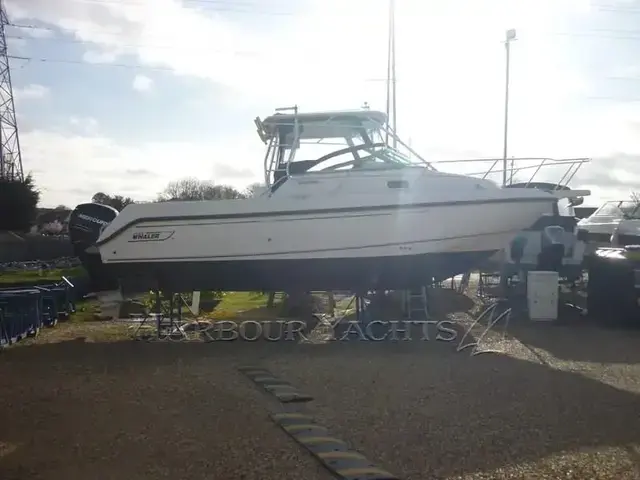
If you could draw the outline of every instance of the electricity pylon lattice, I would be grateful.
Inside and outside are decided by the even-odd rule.
[[[10,23],[5,9],[4,0],[0,0],[0,178],[24,180],[24,178],[17,124],[15,110],[6,37],[6,26]]]

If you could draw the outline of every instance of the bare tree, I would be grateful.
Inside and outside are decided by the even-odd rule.
[[[98,192],[92,196],[92,203],[98,203],[103,205],[107,205],[112,207],[121,212],[128,204],[135,203],[133,199],[129,197],[125,197],[121,195],[108,195],[102,192]]]
[[[245,196],[249,198],[258,196],[267,187],[262,183],[260,182],[256,182],[251,184],[247,187],[246,188],[244,192]]]
[[[125,197],[120,195],[115,195],[111,197],[109,205],[116,209],[116,210],[121,211],[128,205],[132,203],[135,203],[133,199],[129,197]]]
[[[233,187],[225,185],[216,185],[210,181],[193,178],[185,178],[177,181],[170,182],[159,196],[157,201],[185,201],[208,200],[234,199],[245,198],[245,194],[237,190]]]

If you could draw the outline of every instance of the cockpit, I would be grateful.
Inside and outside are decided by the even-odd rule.
[[[256,119],[259,134],[268,147],[265,163],[265,180],[272,193],[291,175],[311,174],[351,170],[382,170],[421,166],[431,166],[402,142],[386,125],[386,114],[376,111],[362,110],[364,111],[293,114],[276,114],[264,120]],[[399,147],[405,147],[406,153],[401,151]]]

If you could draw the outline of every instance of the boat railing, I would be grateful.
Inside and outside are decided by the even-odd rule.
[[[548,170],[552,167],[562,167],[564,172],[559,180],[553,182],[559,188],[569,183],[584,164],[590,162],[590,158],[571,158],[557,159],[546,157],[521,157],[506,159],[511,166],[507,168],[506,185],[516,183],[516,176],[523,172],[533,171],[527,180],[517,180],[517,184],[524,184],[525,187],[535,182],[535,179],[542,169]],[[466,164],[491,163],[491,166],[487,169],[476,172],[461,171],[456,173],[471,176],[478,176],[484,179],[488,178],[491,174],[502,174],[506,170],[495,168],[499,163],[504,162],[504,158],[480,158],[478,159],[464,159],[433,161],[430,163],[436,168],[442,166],[446,168],[451,165],[462,165]]]

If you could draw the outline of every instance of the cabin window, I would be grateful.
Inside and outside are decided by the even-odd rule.
[[[638,204],[635,202],[623,201],[625,202],[621,202],[619,207],[623,214],[629,216],[633,215],[636,210],[637,210]]]
[[[395,181],[388,181],[387,184],[388,188],[397,189],[408,188],[409,186],[408,182],[403,180],[397,180]]]
[[[619,216],[621,211],[618,207],[618,202],[608,202],[600,207],[593,215],[596,216]]]

